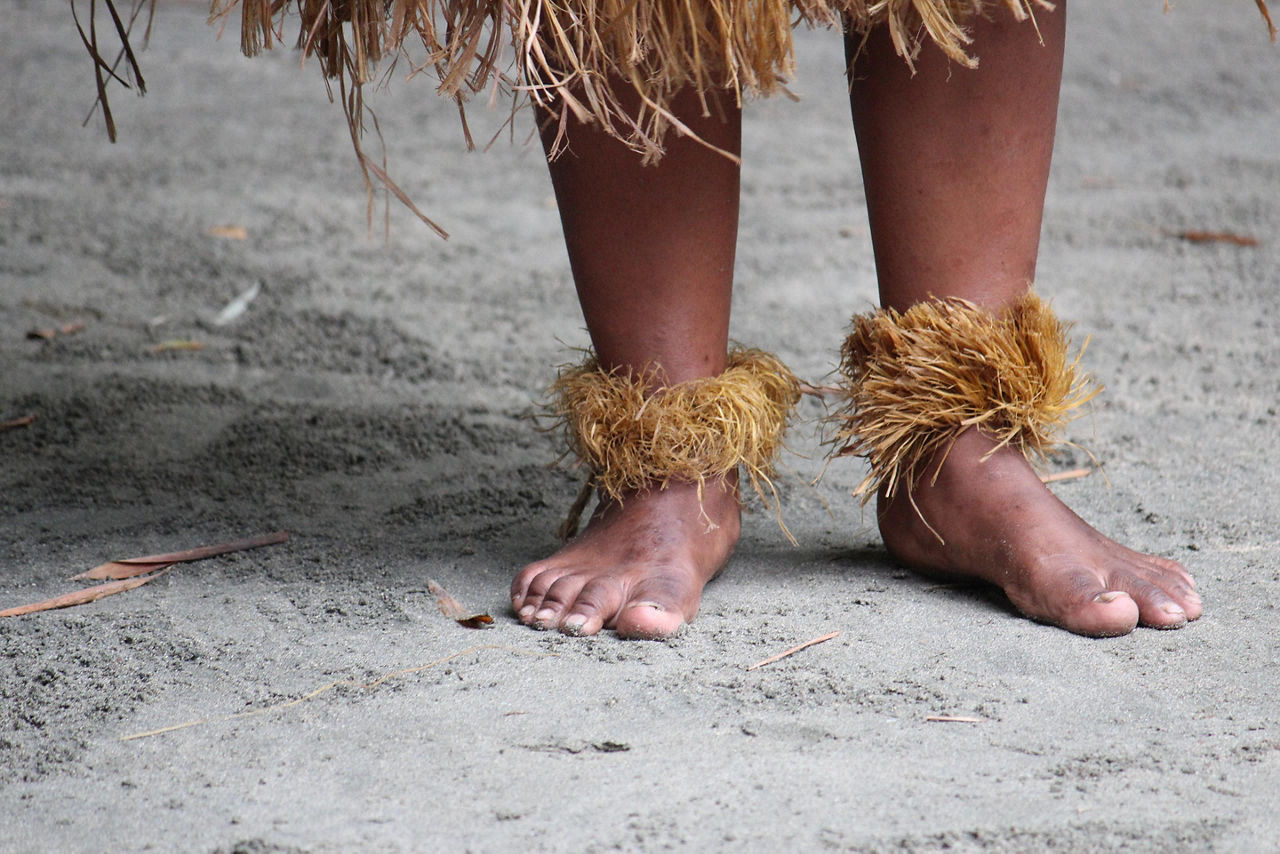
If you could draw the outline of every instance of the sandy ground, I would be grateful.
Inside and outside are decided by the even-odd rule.
[[[183,567],[144,588],[78,608],[0,622],[0,849],[7,851],[348,851],[824,848],[855,851],[1280,850],[1280,633],[1277,629],[1280,338],[1280,50],[1268,44],[1250,2],[1185,2],[1163,17],[1158,2],[1076,4],[1041,269],[1041,290],[1093,340],[1086,358],[1109,391],[1072,433],[1107,472],[1056,487],[1088,520],[1125,543],[1189,563],[1206,594],[1206,617],[1182,631],[1091,641],[1019,618],[997,594],[924,581],[893,566],[847,493],[863,474],[855,463],[834,468],[816,489],[804,484],[821,469],[813,424],[794,431],[783,513],[803,545],[790,548],[766,513],[752,514],[731,571],[708,589],[699,620],[667,644],[560,638],[519,627],[507,610],[507,582],[521,563],[554,549],[553,529],[577,487],[555,441],[527,420],[568,346],[585,344],[549,187],[525,120],[487,155],[464,153],[451,109],[417,84],[378,99],[394,174],[453,235],[443,243],[398,208],[371,239],[339,109],[326,103],[316,71],[285,51],[251,62],[207,29],[200,3],[166,4],[145,60],[151,95],[115,97],[122,142],[80,125],[92,96],[90,72],[63,4],[10,0],[0,54],[7,78],[0,95],[0,420],[35,412],[33,426],[0,433],[0,607],[73,589],[67,577],[102,561],[287,529],[289,544]],[[735,338],[777,351],[806,377],[830,371],[846,317],[874,300],[873,267],[834,34],[802,33],[801,101],[753,104],[748,120]],[[498,619],[491,631],[470,632],[441,617],[425,587],[429,577]],[[1230,230],[1259,237],[1262,246],[1192,245],[1168,234],[1183,229]],[[229,720],[338,681],[358,683],[435,663],[368,688],[346,684],[290,708]],[[797,643],[838,629],[839,638],[757,671],[746,666]],[[217,310],[254,283],[262,292],[239,321],[215,327]],[[26,330],[76,321],[86,330],[50,341],[25,340]],[[165,339],[199,339],[200,352],[148,353]],[[190,728],[126,742],[132,733],[205,718]],[[210,237],[218,225],[244,226],[247,241]],[[492,130],[502,118],[478,105],[473,120]],[[979,723],[931,723],[935,715],[978,717]]]

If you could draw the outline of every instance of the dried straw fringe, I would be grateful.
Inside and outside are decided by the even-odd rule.
[[[855,491],[865,503],[882,488],[892,497],[905,482],[909,494],[924,473],[924,463],[948,451],[959,434],[974,426],[995,437],[1000,446],[1015,445],[1029,458],[1046,456],[1059,433],[1074,416],[1072,412],[1101,391],[1079,368],[1080,353],[1068,359],[1067,328],[1037,296],[1030,294],[997,315],[962,299],[937,299],[917,304],[901,314],[891,309],[854,317],[854,328],[843,346],[841,371],[849,386],[849,399],[836,414],[835,456],[853,455],[867,457],[872,470]]]
[[[413,63],[413,73],[432,68],[439,79],[438,92],[462,102],[466,96],[495,86],[520,92],[560,119],[555,151],[563,149],[568,118],[595,123],[652,161],[662,155],[666,133],[692,134],[668,108],[676,93],[689,88],[703,96],[704,113],[711,113],[707,101],[725,94],[736,100],[778,92],[793,69],[792,28],[796,21],[863,32],[887,24],[896,50],[911,64],[924,41],[931,40],[956,62],[974,66],[963,22],[995,5],[1005,6],[1019,19],[1029,18],[1034,7],[1053,8],[1049,0],[552,0],[213,0],[213,18],[222,19],[240,5],[242,49],[250,56],[283,41],[283,16],[292,6],[302,19],[297,46],[318,57],[326,77],[337,79],[357,137],[363,108],[358,89],[373,79],[378,61],[407,54],[410,44],[417,41],[425,53]],[[639,92],[639,109],[625,107],[626,95],[615,90],[623,80]]]
[[[931,40],[954,61],[972,67],[965,21],[1000,6],[1020,20],[1031,18],[1035,8],[1053,9],[1051,0],[211,0],[211,20],[224,22],[239,5],[242,49],[251,56],[284,41],[284,17],[294,9],[301,20],[296,43],[308,56],[317,55],[326,78],[334,80],[369,196],[369,216],[372,223],[375,186],[380,185],[444,238],[448,234],[423,214],[387,173],[384,160],[367,155],[362,144],[367,121],[381,140],[376,116],[365,106],[363,87],[374,80],[379,62],[390,56],[389,76],[400,56],[411,62],[411,75],[434,70],[438,92],[457,101],[467,146],[474,146],[462,106],[468,95],[486,90],[519,92],[559,120],[552,155],[564,150],[569,119],[593,123],[639,152],[646,163],[660,159],[669,131],[697,138],[669,109],[676,92],[688,89],[700,94],[706,115],[719,97],[737,101],[781,90],[793,68],[792,25],[801,22],[866,34],[875,26],[886,26],[896,50],[911,66],[923,43]],[[106,90],[112,81],[131,86],[116,70],[123,63],[139,92],[146,91],[130,41],[135,22],[146,8],[147,33],[156,0],[130,0],[131,15],[120,16],[114,0],[103,0],[121,47],[113,61],[99,43],[95,13],[99,0],[88,0],[88,26],[75,22],[94,62],[98,94],[110,138],[116,138]],[[1255,0],[1274,42],[1277,34],[1264,0]],[[620,80],[638,91],[639,107],[626,107],[630,99]],[[524,100],[513,101],[512,115]]]
[[[707,480],[725,476],[742,466],[754,491],[777,512],[779,503],[771,480],[787,423],[801,395],[799,381],[775,356],[756,349],[736,348],[729,353],[726,370],[718,376],[684,382],[651,391],[658,368],[639,375],[603,370],[593,355],[582,364],[564,368],[552,386],[550,410],[563,427],[572,452],[593,471],[591,483],[611,500],[620,501],[635,491],[667,488],[672,482],[697,483],[700,499]]]

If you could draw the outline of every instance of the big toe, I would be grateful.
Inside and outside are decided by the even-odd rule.
[[[1071,567],[1062,567],[1042,576],[1028,588],[1012,588],[1006,591],[1010,599],[1024,614],[1038,620],[1059,626],[1076,634],[1095,637],[1110,637],[1128,634],[1137,627],[1140,616],[1139,604],[1128,590],[1106,587],[1096,574]]]
[[[1094,637],[1114,637],[1128,634],[1136,628],[1140,613],[1139,604],[1125,591],[1111,590],[1097,594],[1087,601],[1075,604],[1053,621],[1073,633]]]
[[[685,625],[685,618],[679,611],[671,611],[653,602],[640,602],[623,608],[614,627],[618,634],[618,638],[630,638],[638,640],[659,640],[663,638],[670,638]]]
[[[698,611],[699,590],[690,590],[677,579],[658,576],[648,579],[634,588],[628,601],[618,614],[614,628],[620,637],[643,639],[656,639],[669,637],[677,633]]]
[[[669,610],[655,602],[640,602],[628,606],[619,614],[615,627],[618,637],[637,639],[660,639],[673,636],[682,628],[686,621],[681,613]]]

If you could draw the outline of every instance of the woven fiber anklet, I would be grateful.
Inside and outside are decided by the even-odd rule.
[[[1073,358],[1069,354],[1066,327],[1046,304],[1031,292],[997,313],[958,298],[930,299],[901,313],[889,308],[853,318],[853,329],[843,345],[841,369],[848,398],[834,415],[833,456],[861,456],[870,462],[870,472],[854,492],[865,503],[880,490],[892,498],[905,484],[908,495],[924,474],[924,462],[937,458],[938,469],[954,441],[966,430],[974,427],[995,438],[998,447],[1015,446],[1029,459],[1046,457],[1078,408],[1102,391],[1078,366],[1082,350]]]
[[[727,368],[719,375],[652,389],[661,369],[653,367],[642,374],[603,370],[593,354],[580,365],[564,367],[551,389],[551,411],[564,429],[571,452],[593,473],[560,532],[564,540],[576,533],[579,518],[594,488],[611,501],[623,502],[628,494],[666,488],[673,482],[696,483],[700,501],[706,482],[742,468],[755,493],[778,513],[778,498],[771,479],[789,418],[800,398],[800,381],[774,356],[757,349],[734,348],[728,355]]]

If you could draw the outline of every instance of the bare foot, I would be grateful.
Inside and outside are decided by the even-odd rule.
[[[694,484],[672,484],[666,489],[633,495],[620,504],[605,501],[595,512],[585,530],[552,556],[522,568],[512,583],[512,603],[522,623],[541,629],[557,628],[570,635],[590,635],[611,627],[622,637],[653,638],[670,637],[697,614],[703,586],[721,571],[738,539],[741,514],[734,477],[726,481],[707,481],[701,507]]]
[[[890,501],[880,496],[879,517],[881,534],[891,555],[904,565],[929,572],[978,578],[999,586],[1018,609],[1030,617],[1088,636],[1126,635],[1138,625],[1175,629],[1200,616],[1203,606],[1188,572],[1175,561],[1135,552],[1103,536],[1077,516],[1042,484],[1019,451],[1007,447],[980,461],[995,445],[987,435],[971,429],[957,440],[933,485],[931,465],[912,494],[919,514],[903,491]],[[921,516],[942,537],[942,543],[922,521]]]

